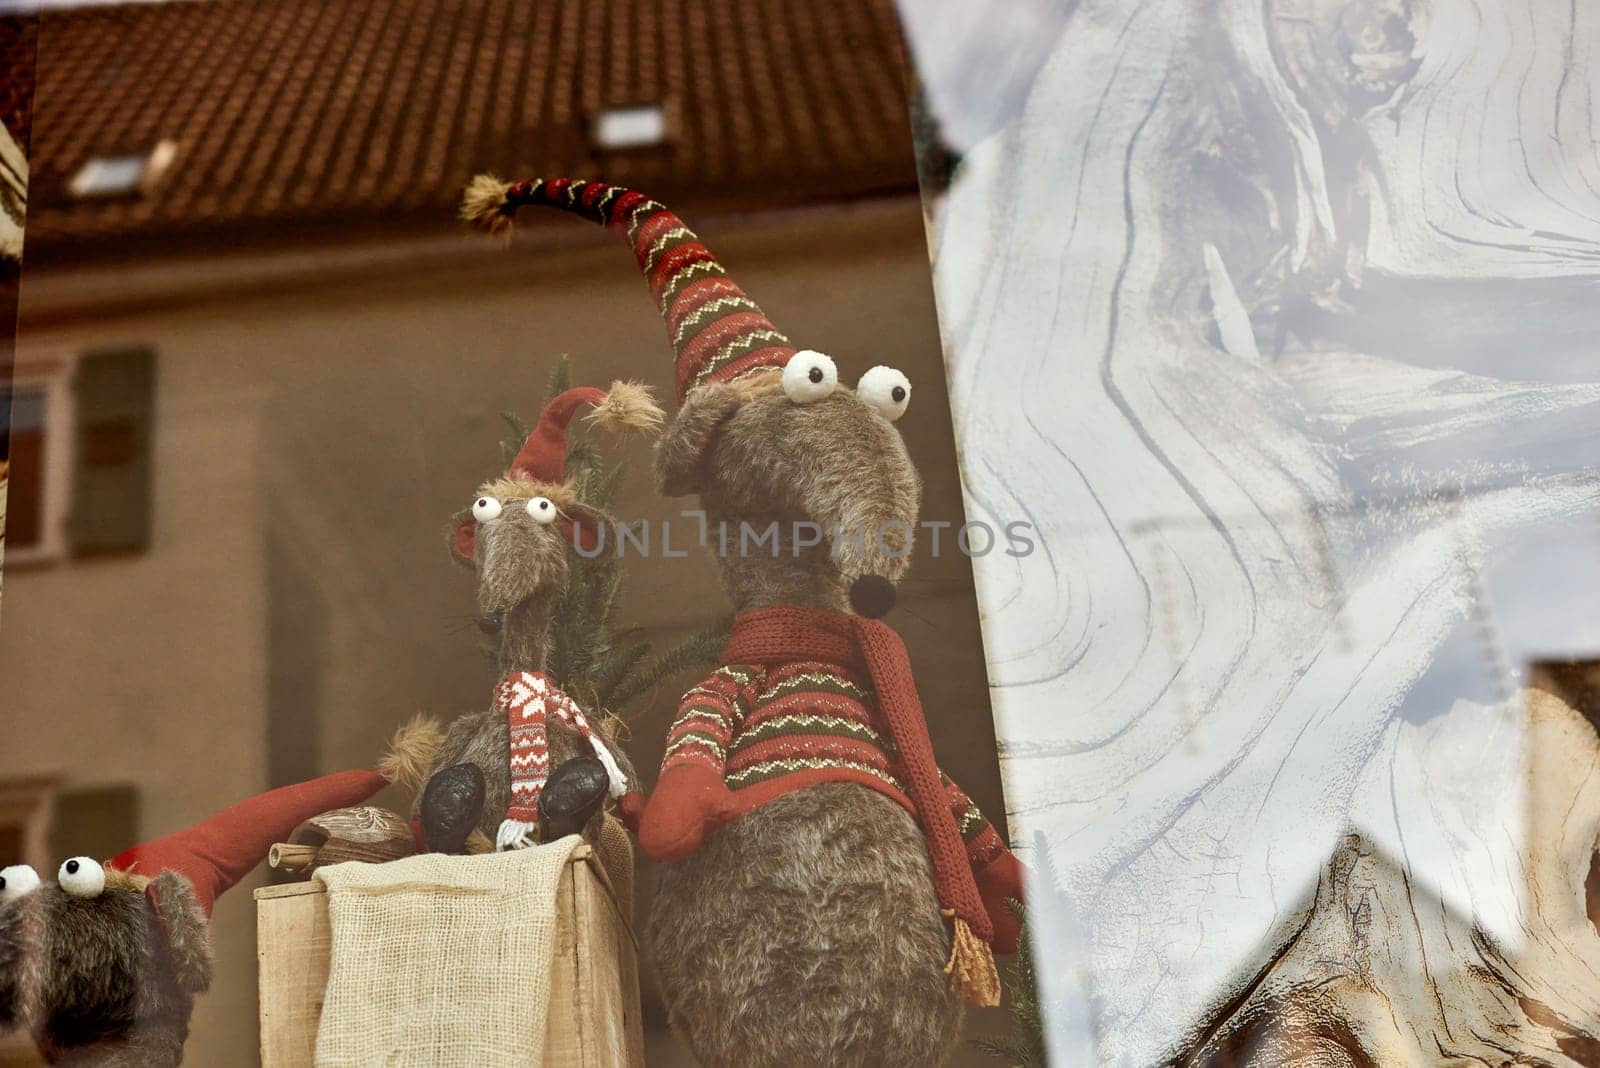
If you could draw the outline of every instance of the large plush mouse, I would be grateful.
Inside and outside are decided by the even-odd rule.
[[[734,282],[681,218],[642,194],[605,183],[562,179],[503,184],[484,177],[469,187],[463,213],[489,231],[503,230],[523,205],[558,207],[624,233],[665,319],[674,349],[679,411],[659,449],[661,482],[667,495],[699,494],[726,587],[738,610],[721,668],[685,695],[639,829],[640,846],[659,864],[649,930],[670,1023],[701,1061],[713,1065],[931,1065],[942,1061],[958,1041],[962,1000],[993,1005],[1000,994],[991,951],[1014,951],[1018,930],[1004,899],[1020,898],[1022,870],[993,827],[936,765],[904,645],[879,618],[893,606],[895,584],[906,570],[920,503],[920,480],[894,424],[907,410],[912,385],[891,367],[865,366],[854,389],[842,383],[832,358],[795,347]]]
[[[102,864],[89,857],[72,858],[61,864],[56,881],[45,885],[31,868],[18,864],[0,870],[0,1032],[26,1030],[50,1064],[167,1068],[180,1064],[195,998],[210,987],[214,964],[209,920],[216,898],[251,871],[272,847],[303,821],[328,810],[362,802],[390,782],[383,773],[350,770],[266,793],[239,803],[186,830],[131,849]]]
[[[475,829],[501,849],[518,848],[571,833],[597,834],[606,797],[617,799],[625,817],[632,819],[638,799],[634,774],[625,754],[604,731],[597,709],[580,709],[544,671],[551,638],[551,607],[579,550],[594,556],[604,545],[602,528],[615,521],[579,498],[565,474],[568,424],[582,407],[592,407],[591,420],[616,434],[657,429],[662,415],[642,386],[618,381],[608,391],[586,386],[567,390],[549,402],[505,473],[480,485],[471,506],[457,514],[450,529],[450,550],[457,562],[475,572],[478,580],[478,625],[488,642],[501,677],[488,708],[453,721],[428,765],[428,781],[417,803],[426,846],[439,852],[460,852]]]

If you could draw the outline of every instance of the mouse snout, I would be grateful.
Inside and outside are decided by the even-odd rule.
[[[853,581],[849,589],[849,598],[852,608],[859,616],[875,619],[883,617],[894,607],[896,599],[895,587],[889,579],[880,575],[865,575]]]

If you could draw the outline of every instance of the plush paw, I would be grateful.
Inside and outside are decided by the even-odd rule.
[[[644,851],[656,861],[665,862],[681,859],[694,853],[708,836],[737,816],[737,803],[719,774],[708,768],[688,766],[673,769],[662,776],[645,807],[639,826],[639,842]]]

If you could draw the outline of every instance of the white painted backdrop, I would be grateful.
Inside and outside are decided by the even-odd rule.
[[[970,518],[1036,524],[1038,552],[975,560],[1013,834],[1051,874],[1038,946],[1051,982],[1054,1061],[1140,1065],[1208,1055],[1247,1009],[1338,976],[1377,992],[1381,1007],[1324,1006],[1379,1063],[1502,1062],[1522,1052],[1556,1064],[1594,1063],[1600,1026],[1600,939],[1584,913],[1584,886],[1600,826],[1594,729],[1568,711],[1536,715],[1520,692],[1528,659],[1600,652],[1600,5],[1583,0],[1080,0],[903,0],[909,39],[931,110],[961,162],[936,215],[936,278]]]

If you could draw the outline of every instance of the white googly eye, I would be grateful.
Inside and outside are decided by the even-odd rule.
[[[528,500],[525,506],[528,513],[535,521],[545,525],[551,523],[557,518],[558,510],[551,500],[544,497],[536,497]]]
[[[498,518],[502,512],[501,502],[494,498],[485,496],[477,499],[472,506],[473,517],[480,522],[486,522]]]
[[[6,903],[20,898],[38,888],[40,884],[40,879],[36,872],[29,865],[13,865],[0,869],[0,903]]]
[[[891,422],[898,420],[908,407],[911,390],[910,382],[901,371],[880,364],[868,370],[860,379],[856,389],[857,395]]]
[[[85,899],[98,897],[104,890],[106,880],[104,870],[99,863],[88,857],[77,857],[65,861],[61,866],[58,873],[58,882],[62,889],[72,896]]]
[[[833,393],[838,383],[837,369],[833,360],[825,354],[811,350],[802,350],[795,353],[787,362],[783,370],[781,379],[784,392],[790,400],[800,404],[807,404],[822,400]]]

